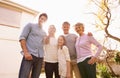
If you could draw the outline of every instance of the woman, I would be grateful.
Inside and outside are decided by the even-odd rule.
[[[62,35],[58,37],[58,56],[59,68],[59,72],[60,78],[71,78],[70,73],[70,58],[68,49],[65,45],[65,37]]]
[[[50,25],[48,31],[48,35],[44,40],[45,45],[44,46],[45,53],[44,54],[45,68],[45,70],[46,78],[53,78],[53,72],[55,74],[55,78],[61,78],[59,76],[58,69],[58,65],[57,50],[57,38],[56,40],[55,35],[56,29],[54,25]]]
[[[77,56],[77,61],[78,65],[82,78],[96,78],[96,62],[97,58],[100,54],[102,50],[102,48],[101,44],[96,41],[93,37],[94,36],[89,36],[84,33],[84,25],[82,23],[79,23],[75,24],[75,30],[79,35],[79,36],[76,41],[75,48],[76,46]],[[91,50],[91,44],[93,44],[98,48],[96,54],[95,52],[94,56]]]

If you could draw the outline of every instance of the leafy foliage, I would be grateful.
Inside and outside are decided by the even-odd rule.
[[[106,65],[104,64],[99,64],[98,63],[97,68],[100,72],[99,73],[100,77],[105,78],[112,78],[108,69]]]
[[[117,52],[115,57],[115,61],[119,64],[120,64],[120,52]]]

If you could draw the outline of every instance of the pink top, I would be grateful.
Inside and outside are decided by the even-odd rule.
[[[95,40],[93,36],[89,36],[85,34],[77,38],[75,46],[76,47],[77,55],[77,62],[81,62],[85,60],[87,58],[93,56],[98,57],[99,56],[101,51],[102,51],[102,47],[100,43],[96,40]],[[95,54],[94,56],[93,53],[91,50],[91,44],[93,44],[98,48],[96,53]]]

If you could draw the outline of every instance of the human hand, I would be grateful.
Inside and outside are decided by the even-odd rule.
[[[71,78],[71,77],[70,73],[67,73],[67,77],[65,78]]]
[[[96,63],[97,59],[96,57],[90,57],[92,58],[88,61],[88,64],[94,65],[92,64]]]
[[[49,43],[49,38],[51,37],[47,36],[45,37],[44,38],[44,43],[47,44]]]
[[[77,60],[71,60],[71,63],[75,65],[76,63],[77,65]]]
[[[87,35],[89,36],[93,36],[94,35],[90,32],[89,31]]]
[[[31,54],[27,53],[25,53],[24,56],[26,60],[33,60],[33,58]]]

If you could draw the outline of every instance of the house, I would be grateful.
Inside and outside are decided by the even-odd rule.
[[[13,2],[9,0],[0,0],[0,78],[3,78],[3,74],[5,77],[5,75],[9,76],[6,78],[10,78],[9,74],[10,75],[13,75],[18,74],[19,69],[20,67],[21,59],[22,55],[20,54],[21,48],[18,40],[19,38],[19,36],[21,29],[26,23],[31,22],[33,21],[38,14],[39,12],[36,11],[21,5]],[[16,76],[15,78],[17,78]]]

